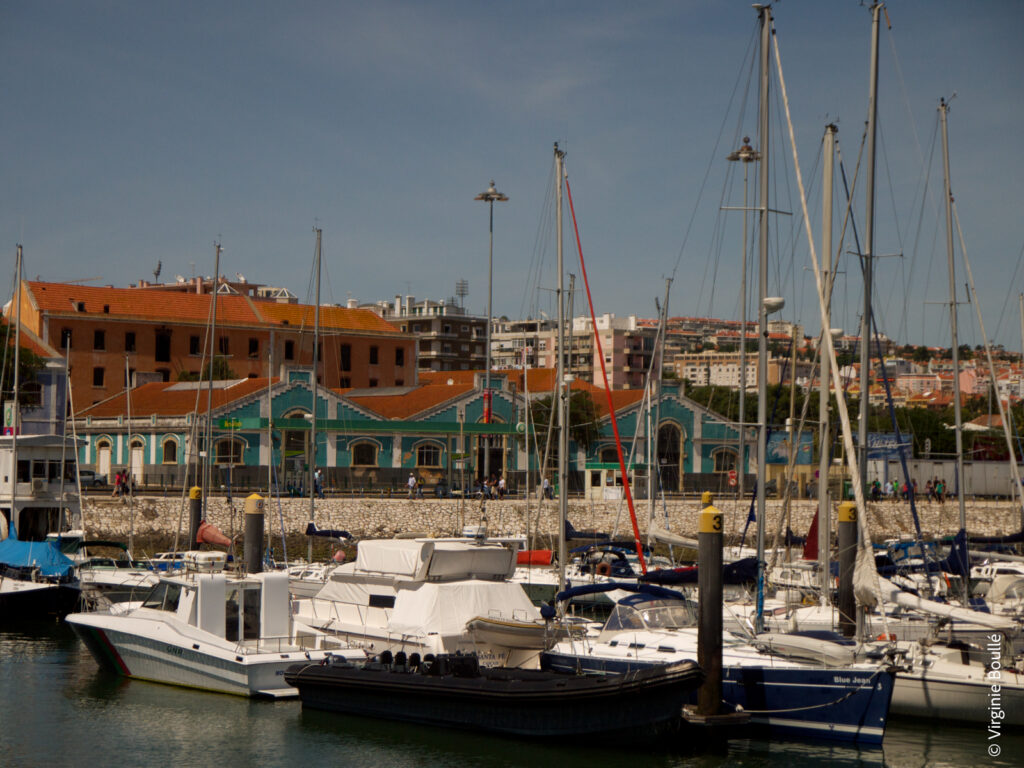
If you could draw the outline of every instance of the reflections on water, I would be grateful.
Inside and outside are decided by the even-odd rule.
[[[298,702],[262,702],[129,680],[101,671],[67,626],[48,623],[0,628],[0,698],[9,714],[0,730],[0,758],[5,766],[76,766],[92,764],[282,765],[383,766],[521,766],[561,768],[643,763],[646,768],[717,768],[724,766],[791,768],[816,765],[906,768],[1021,765],[1024,760],[1024,735],[1004,734],[996,741],[1002,754],[990,757],[988,733],[984,727],[959,728],[907,720],[890,722],[882,750],[863,750],[839,745],[739,740],[720,751],[694,753],[686,743],[675,753],[635,754],[631,745],[560,746],[303,710]]]

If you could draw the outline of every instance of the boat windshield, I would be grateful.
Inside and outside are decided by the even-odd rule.
[[[161,581],[149,593],[143,603],[143,607],[160,610],[164,610],[173,612],[177,610],[178,604],[181,594],[181,585],[170,582],[165,582]]]
[[[696,611],[691,603],[677,600],[650,600],[634,604],[620,603],[616,605],[605,626],[606,631],[650,629],[674,629],[692,627],[697,623]]]

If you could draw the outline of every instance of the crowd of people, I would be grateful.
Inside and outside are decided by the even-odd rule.
[[[884,485],[876,478],[870,485],[871,497],[873,501],[879,501],[883,499],[908,501],[912,493],[915,498],[919,497],[918,485],[916,479],[911,479],[910,483],[897,481],[887,481]],[[927,481],[925,487],[925,496],[928,501],[944,502],[947,494],[945,481],[937,477]]]

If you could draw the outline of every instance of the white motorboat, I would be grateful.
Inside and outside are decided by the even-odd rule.
[[[395,539],[360,541],[355,561],[336,567],[316,597],[295,601],[294,620],[338,637],[346,646],[364,648],[376,654],[386,650],[425,653],[475,652],[486,666],[537,666],[539,649],[551,645],[556,633],[543,619],[521,586],[509,579],[515,567],[515,553],[506,547],[451,540]]]
[[[287,573],[278,572],[238,575],[223,572],[224,554],[203,552],[204,559],[191,558],[200,567],[163,575],[141,603],[114,605],[104,611],[70,614],[67,620],[101,665],[128,677],[245,696],[285,697],[297,695],[297,690],[284,683],[283,672],[289,665],[302,661],[320,661],[332,653],[358,660],[365,658],[363,652],[350,652],[336,639],[311,630],[291,620]]]
[[[124,602],[141,600],[159,581],[158,575],[142,561],[135,561],[123,542],[100,540],[87,540],[82,536],[61,535],[54,540],[76,565],[84,600],[94,604]]]

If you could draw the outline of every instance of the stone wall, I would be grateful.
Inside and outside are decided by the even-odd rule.
[[[430,537],[456,534],[465,525],[479,524],[482,515],[480,501],[425,499],[421,500],[338,497],[315,501],[315,519],[319,527],[348,529],[356,538],[390,537],[398,533],[421,533]],[[491,534],[534,532],[557,536],[558,501],[547,501],[539,508],[533,501],[528,519],[524,500],[487,501],[485,513]],[[186,536],[190,512],[187,498],[140,496],[134,501],[134,531],[136,535],[173,535],[180,524]],[[131,525],[130,506],[113,497],[97,496],[84,499],[85,527],[90,537],[126,539]],[[631,536],[632,529],[625,503],[612,501],[588,502],[569,500],[569,519],[575,528],[618,532],[618,536]],[[968,530],[979,535],[1004,535],[1020,530],[1020,509],[1011,502],[980,501],[967,504]],[[868,504],[869,531],[875,541],[913,533],[913,524],[908,503],[887,501]],[[267,529],[278,532],[282,516],[286,533],[303,534],[309,519],[309,499],[288,498],[267,500]],[[699,501],[688,499],[668,501],[655,507],[658,524],[684,536],[696,536]],[[957,502],[953,500],[944,503],[924,502],[916,505],[925,537],[952,534],[959,528]],[[240,533],[243,527],[244,498],[235,498],[232,504],[225,497],[215,496],[208,501],[208,520],[227,534]],[[749,504],[727,499],[715,504],[725,515],[727,541],[737,541],[747,518]],[[806,536],[817,502],[802,500],[791,503],[789,528],[796,534]],[[783,502],[769,499],[767,533],[770,538],[778,528]],[[646,531],[647,506],[642,501],[637,508],[641,531]],[[757,526],[751,523],[746,540],[752,544]]]

